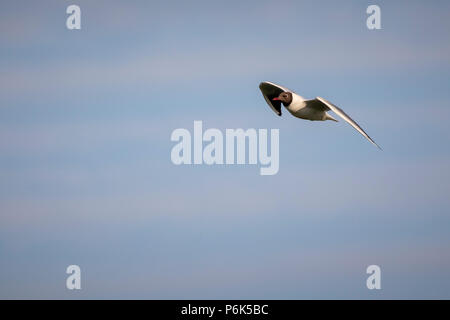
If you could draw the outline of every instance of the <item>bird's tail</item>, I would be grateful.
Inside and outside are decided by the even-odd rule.
[[[337,120],[333,117],[327,113],[326,112],[326,116],[325,120],[329,120],[337,122],[339,121]]]

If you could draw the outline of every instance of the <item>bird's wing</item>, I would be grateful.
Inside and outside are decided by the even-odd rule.
[[[278,115],[281,116],[281,101],[273,101],[272,99],[279,96],[282,92],[290,92],[290,90],[281,86],[275,84],[270,82],[261,82],[259,86],[264,98],[273,111]]]
[[[328,106],[317,99],[313,99],[309,100],[307,100],[303,101],[305,102],[307,107],[319,111],[329,111],[330,109]]]
[[[375,141],[371,139],[363,129],[341,109],[324,99],[320,97],[315,98],[321,102],[325,105],[332,111],[342,118],[352,126],[367,139],[376,146],[380,149],[382,149],[375,142]]]

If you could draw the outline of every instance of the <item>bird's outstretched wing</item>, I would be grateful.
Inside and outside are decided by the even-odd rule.
[[[261,82],[259,86],[264,98],[273,111],[278,115],[281,116],[281,101],[273,101],[272,99],[279,96],[282,92],[290,92],[290,90],[281,86],[275,84],[270,82]]]
[[[315,98],[321,102],[331,110],[347,122],[353,127],[361,134],[373,144],[379,148],[380,149],[382,148],[376,144],[374,140],[370,138],[366,132],[349,116],[341,109],[328,101],[320,97]]]

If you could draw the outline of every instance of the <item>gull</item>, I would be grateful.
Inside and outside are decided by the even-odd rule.
[[[380,149],[381,149],[356,122],[341,109],[328,101],[320,97],[313,99],[307,100],[290,90],[282,86],[269,82],[261,82],[259,86],[264,98],[273,111],[278,115],[281,116],[281,103],[294,116],[298,118],[314,121],[324,121],[329,120],[339,122],[333,117],[326,111],[332,111],[347,122],[369,141]]]

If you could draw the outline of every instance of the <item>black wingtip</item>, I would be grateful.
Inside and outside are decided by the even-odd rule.
[[[379,150],[383,151],[383,149],[376,143],[371,139],[371,141]]]
[[[267,84],[267,82],[263,81],[264,82],[260,82],[259,87],[261,90],[265,84],[266,86]]]

